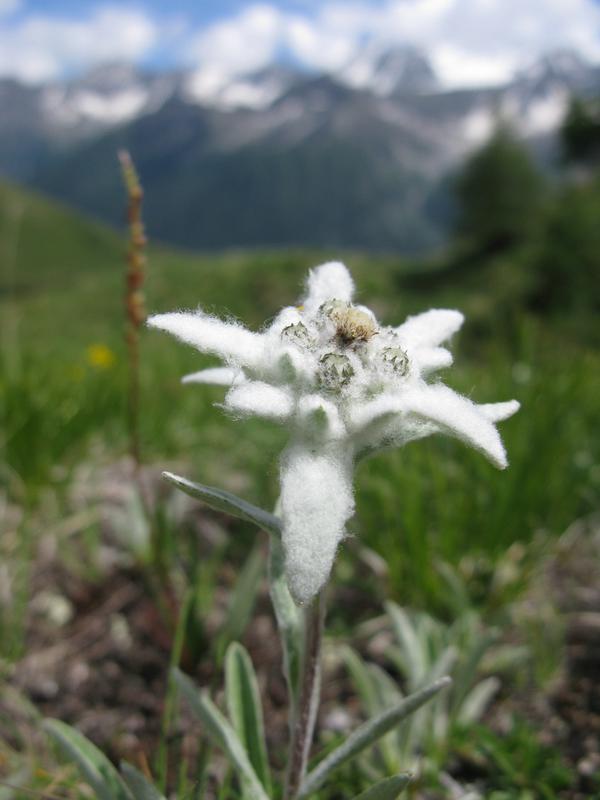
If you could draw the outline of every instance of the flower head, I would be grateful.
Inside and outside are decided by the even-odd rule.
[[[354,287],[349,271],[340,262],[330,262],[310,271],[305,295],[299,307],[285,307],[261,333],[251,332],[237,323],[221,321],[200,311],[160,314],[149,318],[148,325],[168,331],[203,352],[220,356],[225,366],[204,370],[184,378],[184,382],[211,383],[229,387],[223,406],[235,416],[256,415],[289,425],[292,437],[281,458],[281,508],[287,580],[293,597],[301,603],[310,601],[327,581],[338,545],[345,535],[345,526],[354,509],[352,478],[356,459],[435,433],[451,434],[480,451],[499,469],[507,465],[505,451],[494,423],[513,415],[520,405],[514,401],[479,406],[440,383],[426,383],[432,372],[452,364],[451,352],[440,346],[462,325],[463,315],[453,310],[431,310],[407,319],[400,327],[381,326],[368,308],[352,303]]]

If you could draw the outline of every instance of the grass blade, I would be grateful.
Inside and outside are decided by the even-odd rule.
[[[133,796],[134,800],[166,800],[163,794],[138,770],[130,764],[126,762],[121,762],[121,771],[124,779],[130,791]]]
[[[203,502],[215,509],[252,523],[278,537],[281,535],[281,521],[274,515],[248,502],[225,490],[196,483],[169,472],[161,473],[165,479],[190,496]]]
[[[247,559],[240,574],[232,593],[226,617],[219,635],[216,647],[216,655],[217,665],[221,665],[227,647],[231,642],[241,638],[251,618],[264,570],[264,555],[262,542],[257,542]]]
[[[48,734],[54,739],[66,756],[76,764],[84,779],[92,788],[99,800],[132,800],[132,796],[115,768],[102,752],[78,731],[58,720],[51,719],[44,722],[44,727]]]
[[[395,800],[408,784],[411,779],[411,774],[405,773],[382,780],[372,787],[354,798],[354,800]]]
[[[267,792],[271,792],[271,784],[265,737],[262,709],[256,676],[249,653],[238,643],[234,642],[228,648],[225,661],[226,683],[225,687],[227,704],[230,720],[248,754],[251,763],[259,779]]]
[[[430,686],[411,695],[405,699],[395,707],[384,712],[377,717],[364,723],[337,748],[327,756],[311,771],[303,783],[297,796],[297,800],[302,800],[311,796],[323,783],[331,772],[377,741],[440,691],[450,685],[450,678],[443,678]]]
[[[254,800],[269,800],[269,799],[251,764],[248,756],[240,740],[231,725],[210,699],[207,694],[198,690],[190,679],[176,668],[173,673],[175,680],[192,711],[202,721],[206,733],[215,745],[224,751],[233,766],[238,773],[248,797]]]

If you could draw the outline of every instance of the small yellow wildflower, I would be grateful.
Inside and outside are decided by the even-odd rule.
[[[102,370],[111,368],[114,364],[116,359],[114,352],[106,345],[101,343],[96,343],[88,346],[86,351],[88,363],[94,368]]]

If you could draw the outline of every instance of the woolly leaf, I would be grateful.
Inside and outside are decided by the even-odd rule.
[[[133,796],[134,800],[166,800],[163,794],[138,770],[130,764],[126,762],[121,762],[121,769],[124,779],[130,791]]]
[[[169,472],[161,473],[165,479],[176,486],[184,492],[194,498],[200,500],[216,510],[224,512],[236,517],[252,523],[274,535],[281,536],[281,521],[273,515],[225,490],[196,483]]]
[[[309,774],[301,786],[296,800],[303,800],[311,796],[323,783],[332,772],[362,751],[376,742],[389,731],[403,721],[440,691],[450,685],[450,678],[443,678],[430,686],[412,694],[396,706],[387,710],[378,716],[366,722],[350,735],[342,744],[323,759]]]
[[[235,642],[228,647],[225,664],[226,678],[226,697],[229,716],[234,728],[247,752],[251,763],[259,779],[269,794],[271,787],[262,710],[258,685],[251,659],[246,650],[239,643]]]
[[[44,727],[47,732],[56,742],[65,755],[76,764],[83,778],[90,786],[99,800],[131,800],[132,796],[115,768],[102,752],[78,731],[58,720],[51,719],[44,722]]]
[[[244,787],[245,793],[250,800],[269,800],[269,799],[250,762],[248,755],[237,734],[231,725],[214,704],[205,692],[200,692],[189,678],[176,668],[173,673],[176,683],[187,701],[192,712],[203,724],[205,732],[212,742],[224,752],[239,775]]]
[[[408,784],[412,775],[405,773],[382,780],[364,792],[354,798],[354,800],[395,800]]]

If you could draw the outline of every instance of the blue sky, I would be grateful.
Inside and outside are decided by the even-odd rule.
[[[223,18],[235,15],[251,4],[244,0],[175,0],[171,2],[164,0],[145,0],[145,2],[132,2],[131,7],[141,7],[159,16],[185,15],[191,23],[199,26],[209,24]],[[87,0],[26,0],[22,4],[22,14],[48,14],[54,16],[82,17],[92,8],[103,4]],[[302,12],[314,12],[322,3],[318,0],[275,0],[268,4],[283,10]]]
[[[549,49],[570,48],[589,60],[600,63],[600,0],[252,0],[14,0],[0,0],[0,75],[10,75],[35,84],[83,71],[105,61],[130,61],[152,67],[179,66],[195,69],[207,83],[225,81],[228,77],[257,69],[282,56],[310,70],[335,72],[352,64],[358,83],[364,73],[365,47],[382,48],[408,43],[424,49],[443,82],[453,86],[499,83]]]

